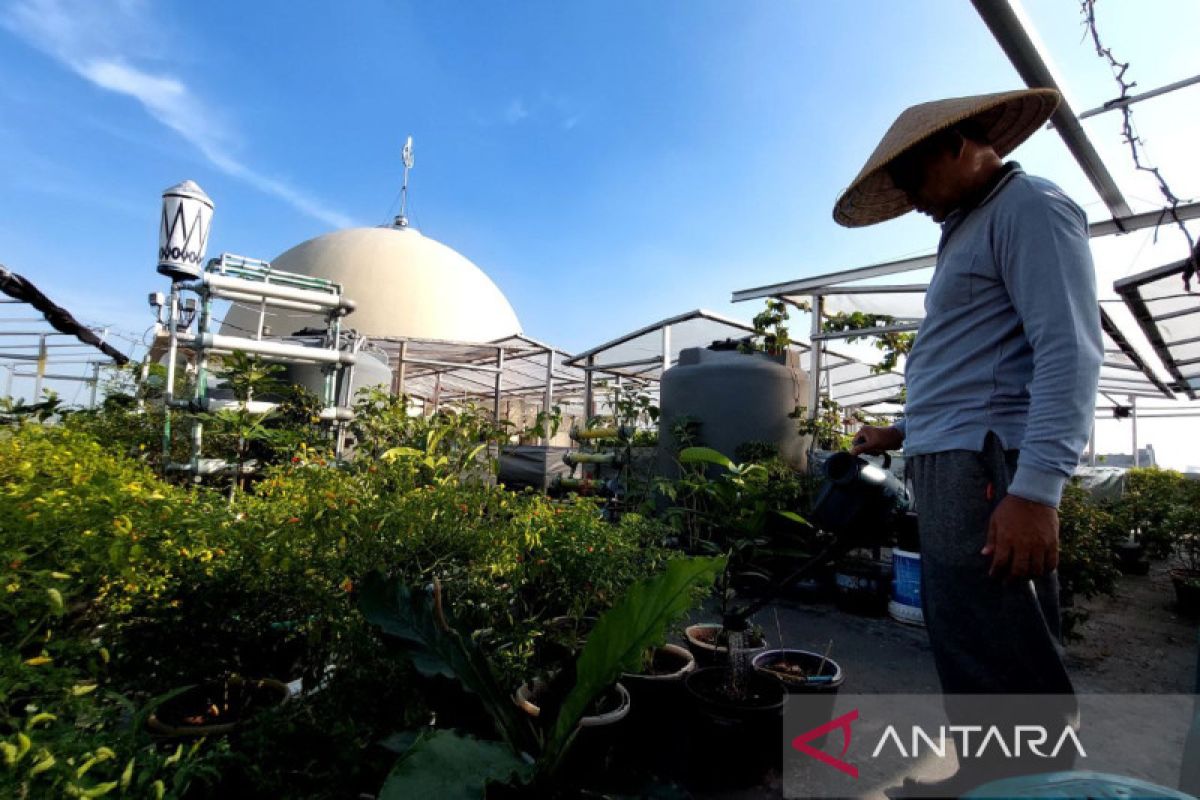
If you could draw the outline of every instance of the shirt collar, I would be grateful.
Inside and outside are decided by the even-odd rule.
[[[1000,168],[974,198],[969,199],[962,207],[952,212],[942,223],[943,235],[946,235],[974,210],[989,203],[1014,176],[1025,173],[1017,161],[1008,161]]]

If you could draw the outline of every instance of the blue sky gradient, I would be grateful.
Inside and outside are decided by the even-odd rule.
[[[186,177],[198,181],[217,203],[209,254],[224,250],[269,259],[298,242],[339,227],[385,223],[396,210],[404,138],[416,138],[409,216],[423,232],[459,250],[486,271],[509,297],[528,334],[575,352],[669,315],[701,306],[749,319],[758,304],[729,305],[734,290],[927,251],[936,245],[936,227],[915,215],[861,231],[841,229],[831,219],[832,205],[901,108],[926,99],[1016,88],[1021,82],[969,3],[950,0],[599,2],[296,2],[218,3],[15,1],[0,4],[0,262],[26,275],[88,322],[110,323],[139,335],[152,322],[144,293],[163,287],[154,270],[159,192]],[[1144,89],[1196,74],[1200,4],[1193,0],[1101,1],[1100,29]],[[1086,41],[1075,1],[1027,0],[1027,13],[1052,54],[1072,103],[1081,111],[1116,95],[1112,77]],[[1200,86],[1137,106],[1136,117],[1150,153],[1182,197],[1200,196],[1200,161],[1194,157]],[[1028,169],[1062,184],[1098,220],[1105,211],[1053,132],[1043,131],[1015,154]],[[1102,282],[1179,257],[1180,243],[1164,231],[1156,245],[1143,236],[1099,248]],[[1160,205],[1153,182],[1132,172],[1112,114],[1086,124],[1137,211]]]

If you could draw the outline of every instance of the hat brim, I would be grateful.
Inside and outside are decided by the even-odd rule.
[[[1060,101],[1060,94],[1054,89],[1039,88],[930,103],[908,109],[893,125],[856,178],[837,200],[833,214],[834,220],[845,227],[860,227],[875,224],[903,215],[914,208],[904,192],[896,187],[887,171],[888,165],[903,153],[937,133],[966,120],[974,120],[986,134],[987,140],[1000,157],[1008,155],[1035,132],[1052,116]]]

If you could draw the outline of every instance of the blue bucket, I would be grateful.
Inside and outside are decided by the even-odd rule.
[[[889,611],[893,617],[903,622],[919,624],[923,623],[921,596],[921,569],[920,554],[899,549],[893,549],[893,568],[892,601],[889,605]]]

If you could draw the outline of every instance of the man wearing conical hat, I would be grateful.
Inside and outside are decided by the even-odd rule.
[[[854,452],[876,453],[903,446],[914,480],[921,543],[924,615],[949,714],[955,694],[1030,694],[1072,697],[1072,686],[1061,658],[1057,576],[1059,500],[1089,436],[1103,351],[1095,280],[1085,213],[1052,182],[1026,174],[1017,163],[1001,160],[1048,120],[1060,100],[1054,89],[1034,89],[924,103],[902,112],[834,208],[834,220],[848,227],[872,225],[917,209],[942,227],[936,266],[925,297],[925,316],[906,364],[907,397],[904,418],[891,428],[865,427],[856,436]],[[983,764],[964,765],[944,788],[949,795],[988,777]]]

